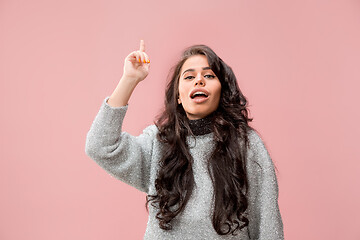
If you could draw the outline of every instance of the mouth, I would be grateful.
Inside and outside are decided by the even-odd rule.
[[[209,92],[207,90],[203,89],[195,89],[190,93],[190,97],[195,103],[199,104],[204,102],[208,100],[209,96]]]
[[[209,94],[207,90],[203,89],[194,89],[190,94],[190,98],[193,99],[201,99],[208,98]]]

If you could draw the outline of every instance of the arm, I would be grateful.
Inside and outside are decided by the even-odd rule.
[[[86,154],[96,162],[100,166],[110,174],[116,178],[144,192],[148,192],[150,175],[151,158],[152,152],[153,142],[156,137],[157,129],[155,125],[151,125],[144,130],[142,134],[138,136],[134,136],[122,131],[122,124],[128,105],[119,107],[112,107],[106,102],[110,97],[106,97],[87,134],[85,149]]]
[[[259,136],[255,131],[252,131],[249,136],[250,144],[250,150],[248,150],[248,166],[249,188],[249,232],[251,239],[256,239],[263,240],[267,239],[272,240],[284,240],[283,225],[278,204],[278,185],[273,163],[269,154],[263,142]]]
[[[114,177],[144,192],[148,192],[153,141],[155,138],[157,128],[153,125],[146,128],[140,136],[135,137],[125,132],[122,132],[122,125],[124,117],[128,107],[128,101],[133,91],[139,82],[145,79],[148,74],[150,61],[148,56],[145,52],[145,45],[143,40],[140,40],[140,50],[131,52],[125,59],[123,75],[111,96],[105,99],[88,133],[87,132],[85,151],[87,155]]]

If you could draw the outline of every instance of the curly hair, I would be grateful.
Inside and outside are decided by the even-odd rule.
[[[159,169],[155,183],[157,194],[146,196],[146,208],[148,212],[148,202],[153,201],[151,205],[159,209],[156,217],[159,221],[160,228],[167,230],[172,230],[171,220],[183,211],[192,193],[194,185],[194,179],[192,166],[193,160],[187,144],[186,137],[192,134],[186,113],[181,104],[178,104],[180,71],[185,61],[190,57],[196,55],[205,55],[210,67],[219,79],[221,84],[221,94],[218,108],[210,115],[212,123],[212,130],[214,134],[215,147],[207,164],[214,189],[214,211],[212,217],[212,223],[214,228],[219,235],[225,235],[240,230],[249,224],[246,213],[248,202],[246,197],[248,186],[246,167],[246,154],[248,143],[248,133],[250,129],[254,130],[248,123],[254,119],[248,117],[248,101],[240,90],[235,76],[231,68],[206,45],[194,45],[185,49],[178,63],[171,68],[168,77],[172,74],[166,88],[164,111],[157,117],[155,124],[159,130],[157,137],[164,145],[162,158],[159,163]],[[222,230],[223,225],[227,226],[228,230]]]

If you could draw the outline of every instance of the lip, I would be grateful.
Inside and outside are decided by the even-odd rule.
[[[201,92],[207,93],[205,94],[209,97],[210,94],[209,93],[205,88],[196,88],[194,89],[190,92],[189,97],[192,99],[191,97],[194,93],[198,91],[203,91]]]
[[[199,98],[192,99],[190,99],[196,103],[202,103],[208,100],[210,98],[208,97],[204,98],[197,99]]]
[[[202,103],[208,100],[209,99],[209,95],[210,95],[208,91],[204,88],[196,88],[192,90],[189,95],[189,98],[196,103]],[[194,98],[194,99],[190,97],[196,92],[199,91],[206,93],[207,97],[206,98],[202,98],[200,99]]]

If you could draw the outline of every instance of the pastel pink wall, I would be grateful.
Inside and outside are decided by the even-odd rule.
[[[146,80],[139,85],[132,96],[124,125],[125,130],[137,136],[153,119],[162,107],[166,75],[184,48],[194,44],[207,44],[227,63],[233,68],[243,92],[249,99],[251,115],[254,119],[253,126],[259,130],[277,167],[280,192],[279,202],[285,229],[285,237],[292,240],[315,239],[360,239],[359,221],[360,205],[359,175],[360,171],[359,125],[360,79],[360,1],[286,1],[200,1],[184,0],[176,2],[168,1],[31,1],[1,0],[0,5],[0,102],[1,106],[0,171],[0,239],[53,239],[142,239],[147,224],[147,213],[144,207],[146,195],[107,175],[84,151],[86,134],[104,98],[111,94],[122,74],[124,58],[132,51],[138,49],[140,39],[145,39],[146,51],[151,58],[150,72]]]

